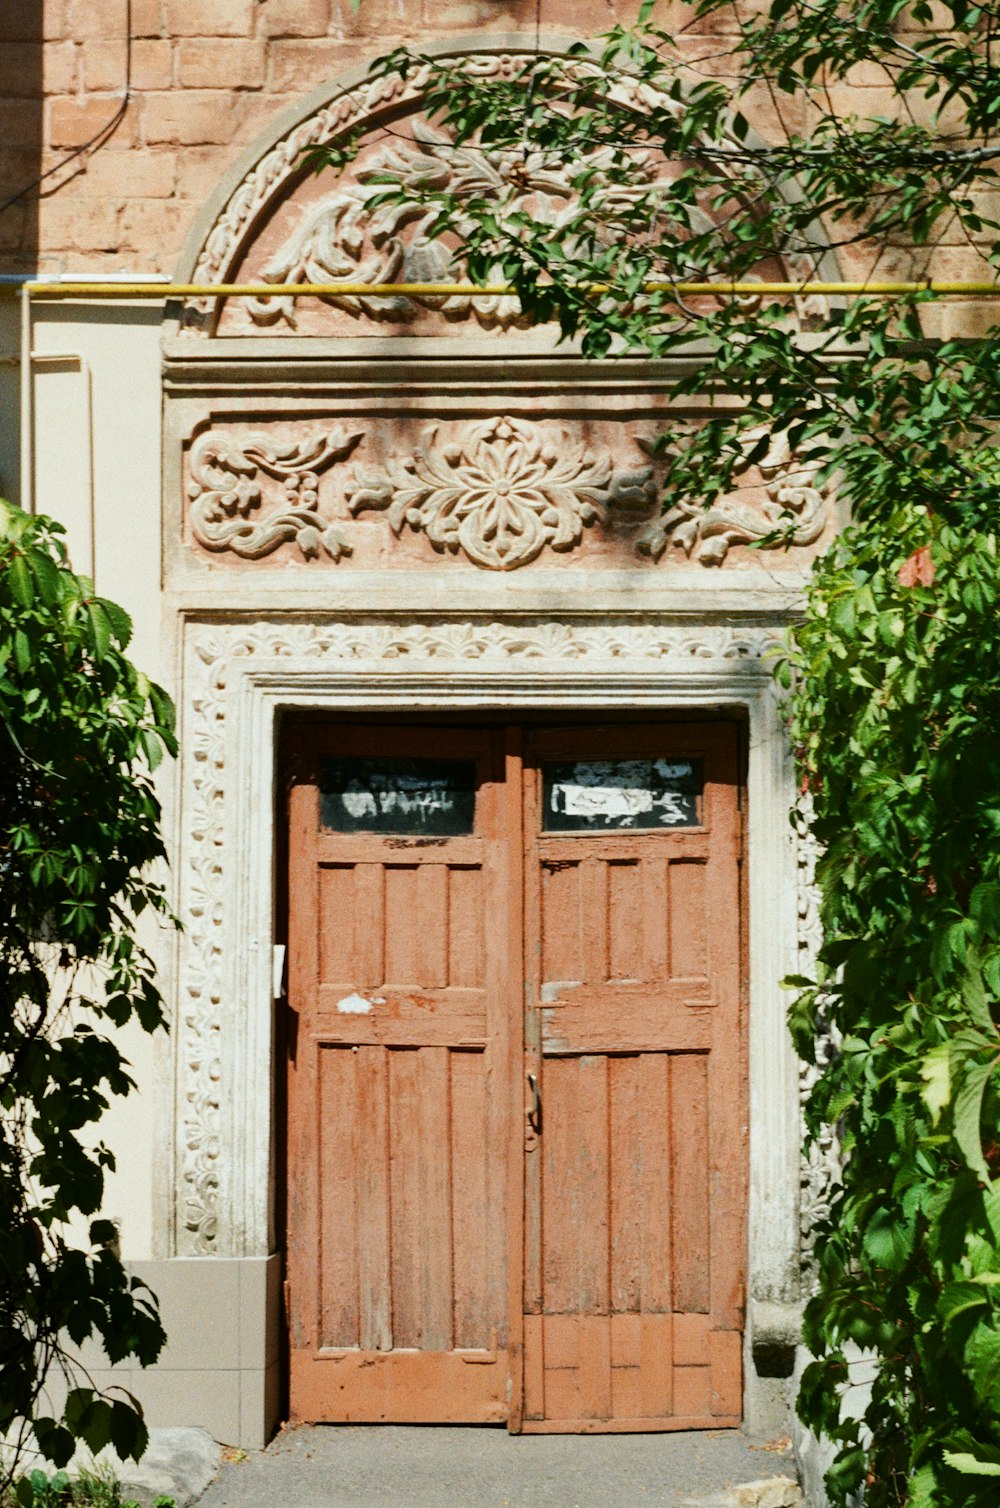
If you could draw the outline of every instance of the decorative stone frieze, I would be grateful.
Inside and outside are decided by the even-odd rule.
[[[261,562],[286,546],[300,561],[342,562],[369,568],[432,564],[435,553],[486,570],[507,572],[529,565],[548,553],[640,569],[693,561],[702,566],[722,566],[735,547],[749,544],[778,553],[777,565],[794,568],[798,553],[822,540],[832,519],[829,487],[815,485],[817,465],[792,457],[781,440],[760,460],[742,465],[735,475],[739,485],[708,511],[684,502],[658,514],[661,492],[654,464],[643,464],[641,449],[653,453],[653,443],[626,423],[605,419],[537,420],[515,415],[420,423],[418,413],[353,420],[301,420],[292,411],[266,428],[250,421],[209,424],[190,444],[185,476],[187,540],[196,550],[249,562]],[[371,525],[380,513],[388,523],[384,536]],[[746,443],[749,453],[760,434],[755,430]],[[432,547],[416,546],[415,535]]]
[[[580,543],[583,529],[604,518],[616,502],[649,510],[656,498],[651,466],[628,472],[616,471],[610,453],[593,451],[566,429],[499,417],[468,426],[453,441],[441,436],[439,425],[429,425],[412,459],[392,460],[383,472],[359,469],[347,496],[352,515],[368,509],[384,510],[397,537],[406,525],[425,533],[438,550],[462,554],[476,565],[495,570],[510,570],[534,560],[546,546],[563,552]]]
[[[293,541],[306,558],[317,556],[321,549],[335,562],[351,548],[335,525],[318,512],[318,474],[332,463],[344,459],[363,437],[361,431],[333,430],[304,442],[277,443],[266,434],[254,434],[241,441],[222,431],[212,430],[198,437],[192,448],[188,489],[190,525],[197,544],[214,553],[229,550],[246,559],[258,559],[271,553],[286,541]],[[261,472],[279,484],[262,514]]]
[[[792,455],[785,434],[775,438],[765,456],[753,465],[749,458],[755,445],[764,437],[765,431],[756,428],[745,436],[746,458],[735,470],[735,476],[747,482],[755,469],[764,483],[763,487],[745,487],[726,496],[707,509],[693,503],[682,503],[667,510],[646,529],[638,543],[639,550],[659,561],[670,544],[705,566],[720,566],[734,545],[752,543],[762,548],[779,549],[808,546],[818,541],[828,525],[830,484],[815,484],[820,462]]]

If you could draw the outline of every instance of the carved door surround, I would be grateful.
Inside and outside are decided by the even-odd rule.
[[[392,321],[341,301],[301,309],[293,326],[282,309],[232,308],[217,325],[196,308],[177,311],[164,336],[163,564],[168,630],[174,639],[182,749],[174,801],[177,900],[186,930],[177,943],[172,1072],[157,1227],[158,1255],[262,1256],[274,1250],[273,1172],[274,798],[276,732],[285,710],[453,712],[464,708],[744,710],[749,720],[750,1149],[748,1338],[793,1319],[800,1279],[799,1210],[822,1200],[829,1167],[800,1161],[798,1072],[786,1030],[781,976],[804,969],[814,931],[808,863],[786,819],[794,792],[769,657],[797,608],[803,569],[836,528],[835,507],[796,458],[771,455],[710,516],[660,510],[649,440],[676,368],[631,360],[590,365],[540,331],[522,331],[506,307],[395,310]],[[263,275],[265,261],[291,276],[289,237],[302,228],[301,251],[348,257],[344,273],[325,262],[320,275],[360,277],[352,244],[373,255],[362,195],[334,211],[302,198],[297,149],[360,121],[409,120],[418,145],[419,81],[369,83],[361,71],[296,106],[237,164],[208,205],[176,272],[180,281]],[[525,40],[478,37],[443,48],[503,69]],[[372,276],[392,276],[393,257],[411,255],[412,224],[381,238]],[[746,549],[772,528],[776,512],[794,521],[792,550]]]

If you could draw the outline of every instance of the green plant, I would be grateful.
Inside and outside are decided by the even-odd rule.
[[[164,1340],[153,1296],[124,1270],[114,1250],[115,1228],[106,1220],[92,1220],[89,1252],[72,1246],[65,1232],[70,1219],[97,1215],[113,1153],[92,1133],[112,1097],[128,1093],[133,1084],[114,1034],[132,1020],[151,1033],[165,1024],[151,960],[136,938],[136,924],[145,913],[172,924],[155,868],[164,857],[150,772],[174,742],[170,699],[133,667],[124,654],[131,628],[126,614],[69,569],[59,525],[0,504],[0,1199],[0,1432],[15,1444],[0,1468],[0,1491],[15,1479],[30,1435],[44,1457],[61,1467],[81,1439],[95,1452],[110,1441],[121,1456],[140,1454],[147,1439],[140,1408],[130,1396],[103,1397],[87,1384],[71,1387],[59,1418],[43,1407],[46,1376],[60,1369],[75,1381],[72,1349],[96,1335],[112,1363],[132,1355],[144,1364],[154,1359]]]
[[[61,1508],[69,1502],[70,1486],[69,1479],[64,1472],[58,1472],[50,1478],[43,1470],[35,1469],[29,1475],[22,1478],[16,1489],[15,1500],[19,1508]]]
[[[1000,686],[996,666],[999,377],[993,304],[972,338],[947,338],[927,295],[853,299],[826,309],[784,299],[704,299],[680,293],[678,283],[723,278],[830,275],[830,247],[878,275],[884,251],[912,277],[925,273],[942,245],[960,243],[968,272],[993,281],[1000,254],[995,204],[1000,145],[1000,7],[947,0],[932,11],[926,0],[776,0],[756,8],[701,0],[702,42],[655,26],[653,0],[643,0],[636,25],[556,56],[530,56],[489,78],[457,61],[392,53],[376,72],[419,70],[443,143],[437,156],[381,172],[368,207],[420,205],[425,234],[448,238],[453,276],[512,286],[528,319],[554,322],[590,356],[678,358],[672,397],[708,407],[699,423],[665,423],[659,443],[666,511],[647,542],[654,557],[674,543],[691,550],[700,516],[779,440],[836,488],[856,519],[817,568],[785,665],[791,733],[808,800],[799,817],[825,851],[819,869],[824,937],[818,980],[799,980],[792,1030],[806,1058],[831,1028],[842,1049],[821,1071],[808,1110],[811,1126],[840,1128],[844,1176],[831,1218],[815,1233],[820,1276],[804,1331],[816,1359],[804,1375],[799,1413],[839,1448],[828,1483],[836,1505],[863,1489],[868,1507],[996,1504],[1000,1462],[1000,1108],[993,1072],[1000,1059]],[[872,1352],[877,1376],[864,1420],[840,1418],[850,1344]],[[862,72],[881,81],[877,115],[848,115],[836,95]],[[444,171],[453,148],[479,142],[504,166],[498,175]],[[339,168],[359,146],[350,138],[309,152],[313,167]],[[794,538],[798,514],[793,488],[767,545]],[[749,120],[762,96],[769,140],[754,138]]]

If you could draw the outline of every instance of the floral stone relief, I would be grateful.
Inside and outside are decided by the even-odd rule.
[[[556,227],[577,212],[579,163],[555,163],[545,154],[487,150],[473,143],[458,147],[449,135],[418,116],[412,123],[412,139],[379,144],[363,152],[352,176],[344,178],[334,191],[299,206],[299,220],[253,275],[264,282],[337,284],[453,283],[461,277],[446,243],[431,232],[440,210],[419,201],[420,192],[432,188],[457,199],[455,230],[463,233],[462,200],[501,200],[509,212],[528,212],[536,221]],[[322,301],[356,317],[399,324],[412,322],[423,311],[438,311],[451,321],[474,317],[481,326],[507,328],[524,323],[518,299],[498,295],[365,296],[347,292],[324,295]],[[640,189],[624,189],[615,170],[613,149],[603,148],[587,154],[591,181],[616,205]],[[296,300],[285,296],[244,299],[243,307],[255,324],[297,326]],[[641,157],[642,192],[657,188],[663,170],[651,153]],[[695,205],[688,210],[693,230],[708,230],[710,218]],[[399,202],[382,202],[388,179],[399,186],[404,196]],[[663,179],[663,218],[669,215],[669,184]],[[487,281],[505,282],[500,266]]]
[[[192,447],[188,488],[190,525],[194,538],[204,549],[215,552],[230,551],[249,560],[269,555],[285,542],[293,541],[306,559],[318,555],[321,549],[335,561],[351,550],[334,523],[318,513],[318,474],[333,462],[344,459],[362,438],[362,433],[336,429],[308,441],[278,444],[265,434],[253,434],[242,440],[216,429],[199,436]],[[274,505],[262,514],[262,473],[278,483]]]
[[[656,498],[651,467],[617,473],[610,454],[590,450],[566,430],[508,418],[497,418],[469,426],[459,438],[442,438],[438,424],[429,425],[413,457],[392,462],[382,472],[357,468],[356,482],[348,492],[348,504],[353,515],[370,508],[384,510],[397,537],[406,525],[425,533],[437,550],[461,553],[476,565],[495,570],[510,570],[535,559],[546,546],[558,551],[568,551],[580,542],[583,530],[604,517],[614,505],[648,509]]]
[[[190,541],[205,551],[257,562],[287,546],[305,560],[337,562],[355,553],[354,519],[384,513],[392,539],[423,535],[438,553],[458,557],[484,570],[509,571],[536,561],[546,550],[564,554],[581,546],[589,532],[601,548],[636,550],[652,564],[666,555],[668,544],[703,566],[721,566],[733,546],[753,543],[762,548],[802,547],[818,542],[829,522],[828,489],[815,484],[817,466],[791,456],[783,442],[775,442],[761,461],[737,469],[742,485],[707,511],[681,503],[658,515],[655,466],[627,453],[633,443],[655,456],[655,444],[615,426],[606,444],[593,442],[576,426],[502,415],[476,421],[433,421],[410,440],[404,427],[351,428],[329,424],[241,434],[234,428],[211,428],[193,440],[188,463],[187,526]],[[760,437],[756,432],[747,439],[748,455]]]

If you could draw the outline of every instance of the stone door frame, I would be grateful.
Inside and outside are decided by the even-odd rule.
[[[788,745],[770,660],[782,629],[781,620],[697,624],[677,614],[635,616],[432,619],[414,614],[364,620],[342,616],[181,614],[181,766],[176,814],[178,906],[187,928],[178,943],[172,1132],[159,1224],[161,1255],[261,1258],[275,1251],[274,965],[277,726],[284,709],[356,713],[552,710],[745,711],[748,722],[748,823],[750,1166],[747,1342],[747,1417],[754,1418],[752,1341],[785,1317],[792,1334],[800,1271],[799,1206],[802,1169],[798,1064],[785,1025],[787,998],[779,980],[799,966],[800,918],[809,909],[800,885],[801,860],[788,815],[794,796]]]

